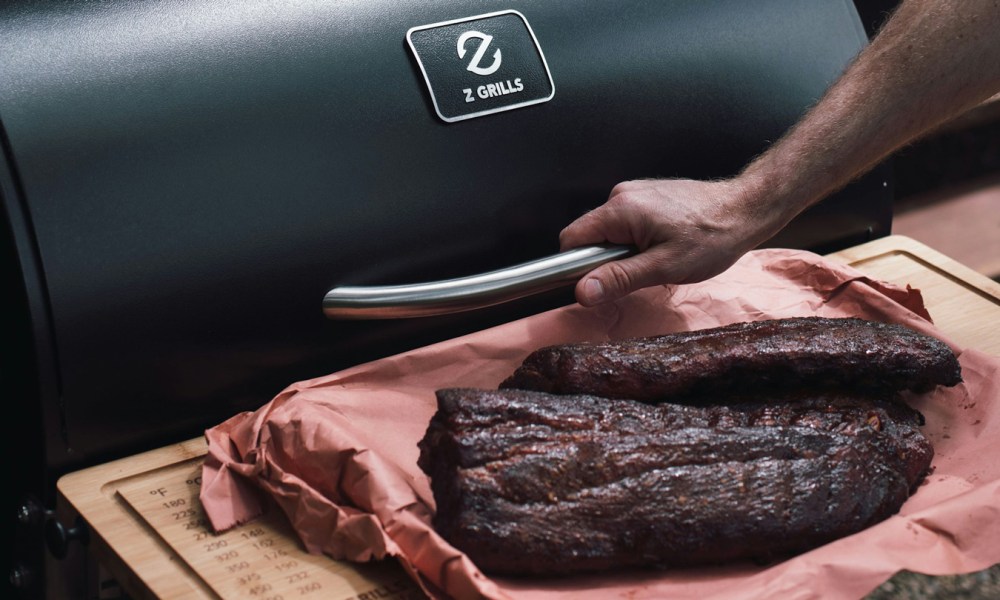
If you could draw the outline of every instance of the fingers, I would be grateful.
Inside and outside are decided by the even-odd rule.
[[[609,199],[621,194],[636,192],[653,189],[658,185],[662,183],[662,180],[650,179],[642,179],[640,180],[634,180],[626,181],[616,184],[609,195]]]
[[[577,283],[575,290],[576,299],[582,306],[592,306],[614,301],[636,290],[658,284],[671,279],[671,273],[675,266],[666,251],[659,249],[651,249],[645,252],[622,260],[611,262],[596,268]]]
[[[606,203],[599,207],[584,214],[561,231],[559,237],[561,251],[585,245],[607,242],[626,244],[635,244],[635,222],[627,208],[630,199],[625,197],[652,188],[655,184],[655,180],[637,180],[623,182],[614,186]]]
[[[562,230],[559,237],[561,250],[565,250],[583,245],[607,242],[619,244],[643,246],[645,228],[643,224],[644,214],[628,204],[633,201],[623,194],[618,194],[603,205],[585,214]]]
[[[566,250],[585,245],[601,243],[608,241],[605,231],[604,220],[598,215],[593,214],[602,209],[597,209],[583,215],[562,230],[559,235],[560,250]]]
[[[606,204],[583,215],[560,232],[560,248],[564,250],[584,245],[606,242],[639,246],[641,251],[648,245],[645,222],[648,218],[646,211],[638,209],[640,202],[637,194],[653,186],[653,181],[630,181],[615,185]],[[658,252],[644,252],[636,256],[607,264],[592,271],[576,285],[576,299],[586,307],[615,300],[633,291],[656,283],[655,272],[659,267]]]

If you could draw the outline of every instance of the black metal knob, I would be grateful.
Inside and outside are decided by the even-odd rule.
[[[47,546],[54,557],[58,559],[64,559],[68,553],[70,545],[72,541],[77,540],[83,545],[87,544],[89,540],[89,533],[82,518],[77,517],[73,527],[67,528],[59,521],[55,518],[51,518],[46,522],[45,529],[45,537]]]
[[[35,571],[29,567],[21,563],[16,563],[12,568],[9,574],[9,583],[14,589],[21,590],[26,590],[32,586],[36,580]]]
[[[33,495],[25,495],[17,509],[16,519],[21,526],[31,528],[42,526],[45,520],[54,516],[54,511],[46,508]]]

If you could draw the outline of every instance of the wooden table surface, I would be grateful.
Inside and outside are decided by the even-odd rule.
[[[61,514],[81,515],[91,529],[89,552],[133,598],[321,598],[325,600],[413,598],[422,596],[395,561],[361,566],[310,555],[302,549],[281,512],[273,509],[262,518],[219,535],[209,533],[197,496],[202,461],[206,451],[205,440],[198,438],[65,475],[58,483]],[[906,237],[891,236],[829,255],[833,259],[852,265],[872,278],[920,289],[933,321],[957,343],[1000,356],[1000,285],[930,248]]]

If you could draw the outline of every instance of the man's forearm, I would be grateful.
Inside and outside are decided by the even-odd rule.
[[[773,228],[780,228],[800,211],[843,186],[904,145],[960,113],[977,105],[1000,89],[1000,0],[904,0],[881,32],[875,37],[811,111],[784,137],[745,169],[740,178],[748,192],[751,211],[759,210],[763,219],[774,222]]]

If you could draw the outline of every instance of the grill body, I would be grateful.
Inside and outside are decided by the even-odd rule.
[[[558,231],[580,213],[603,202],[615,182],[642,177],[725,178],[779,137],[824,91],[867,40],[852,3],[788,0],[643,2],[343,1],[183,0],[91,2],[13,0],[0,7],[0,121],[2,125],[3,279],[16,308],[6,314],[5,379],[16,397],[15,416],[31,433],[19,486],[48,498],[60,472],[191,436],[241,410],[253,410],[290,383],[572,301],[566,290],[491,309],[445,317],[372,323],[330,321],[321,312],[322,295],[332,286],[419,282],[485,271],[556,252]],[[454,123],[440,120],[404,34],[416,26],[508,9],[520,11],[531,26],[551,71],[556,94],[545,103]],[[883,167],[803,215],[770,244],[827,251],[889,233],[891,190]]]

